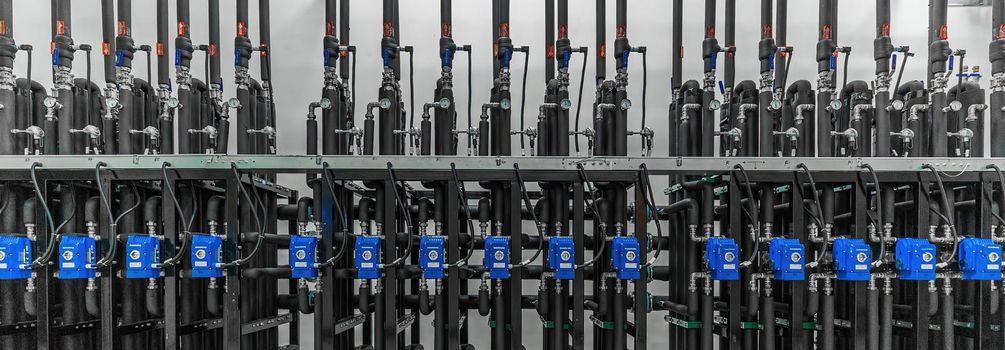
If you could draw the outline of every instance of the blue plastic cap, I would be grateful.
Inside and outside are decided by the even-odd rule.
[[[156,278],[160,277],[160,239],[150,236],[140,236],[134,235],[127,238],[125,250],[126,276],[127,279],[143,279]]]
[[[326,48],[324,49],[323,50],[323,62],[325,66],[329,66],[330,64],[330,49]]]
[[[118,67],[120,67],[123,65],[124,57],[124,51],[120,49],[118,49],[116,55],[116,64],[114,64]]]
[[[832,55],[829,60],[830,65],[829,66],[831,70],[835,70],[837,67],[837,60],[836,56]]]
[[[490,279],[508,279],[510,276],[510,264],[509,260],[510,250],[510,238],[502,236],[489,236],[485,238],[483,264],[488,270]]]
[[[719,88],[720,92],[720,94],[725,94],[725,89],[724,82],[720,80],[718,83]]]
[[[52,65],[59,65],[60,60],[59,59],[59,48],[55,48],[53,49],[52,58]]]
[[[390,53],[389,49],[386,48],[382,50],[382,58],[384,67],[389,67],[390,65]]]
[[[175,53],[175,65],[181,65],[182,61],[181,63],[182,58],[181,51],[180,49],[176,48]]]
[[[61,241],[59,247],[59,279],[67,280],[70,279],[87,279],[96,277],[96,260],[97,250],[95,240],[87,236],[64,236]]]
[[[895,52],[891,57],[891,71],[896,71],[897,67],[897,55]]]
[[[242,57],[241,50],[235,48],[235,66],[241,65],[242,59]]]
[[[948,61],[948,66],[947,70],[949,71],[953,71],[954,69],[955,57],[954,55],[950,55]]]
[[[444,49],[441,56],[442,66],[445,67],[452,67],[452,61],[450,51],[449,49]]]
[[[445,249],[446,238],[442,236],[420,236],[419,249],[419,266],[423,269],[423,279],[441,279],[445,277],[444,269]]]
[[[562,57],[561,68],[566,68],[569,66],[571,59],[571,51],[564,51]]]
[[[713,70],[715,70],[717,66],[717,60],[718,54],[713,53],[712,55],[711,53],[709,57],[710,61],[710,68]]]
[[[290,235],[289,258],[288,260],[291,267],[291,277],[301,279],[311,279],[319,277],[317,253],[318,238],[313,236],[306,236]]]
[[[775,55],[773,54],[768,57],[768,67],[770,70],[774,70],[775,68]]]
[[[870,279],[870,265],[872,258],[871,248],[861,239],[838,238],[833,242],[833,250],[834,264],[836,272],[836,279],[845,281],[866,281]]]

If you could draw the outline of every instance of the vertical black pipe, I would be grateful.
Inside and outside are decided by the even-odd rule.
[[[102,22],[102,53],[104,57],[104,74],[106,83],[113,86],[116,82],[115,65],[115,52],[114,48],[115,32],[114,0],[101,0]]]
[[[131,29],[132,18],[131,9],[131,0],[118,0],[118,15],[117,35],[115,40],[116,70],[119,94],[118,126],[117,130],[118,140],[118,154],[133,154],[142,153],[144,140],[142,135],[134,135],[131,131],[144,129],[143,114],[137,113],[135,101],[136,93],[134,89],[131,72],[133,55],[135,50]]]
[[[209,26],[209,39],[210,73],[207,84],[211,86],[215,86],[217,90],[222,90],[223,86],[223,82],[221,72],[221,60],[219,51],[221,42],[220,35],[221,24],[220,21],[220,0],[208,0]]]
[[[949,46],[947,20],[948,0],[931,0],[930,5],[929,56],[928,77],[931,94],[930,119],[929,123],[930,127],[928,156],[937,157],[943,157],[948,154],[947,115],[943,108],[948,104],[945,91],[948,78],[946,75],[952,72],[947,72],[946,62],[951,54]]]
[[[17,154],[17,144],[15,136],[8,131],[18,128],[15,121],[15,81],[13,73],[13,66],[16,55],[16,48],[12,33],[13,23],[13,0],[0,0],[0,45],[0,71],[11,72],[4,81],[0,81],[0,104],[10,107],[0,109],[0,132],[0,150],[0,154],[9,155]],[[13,208],[6,208],[10,212],[15,212]]]
[[[53,7],[55,23],[53,23],[53,67],[55,74],[54,84],[57,91],[57,99],[63,107],[57,111],[59,119],[65,122],[56,123],[57,134],[53,136],[49,135],[47,139],[55,140],[59,154],[75,154],[81,151],[73,144],[70,129],[80,129],[84,125],[77,125],[74,115],[74,103],[72,67],[74,55],[76,49],[71,35],[71,8],[69,0],[54,0]]]
[[[198,108],[199,103],[197,95],[193,93],[190,69],[194,48],[190,35],[190,0],[177,0],[176,7],[176,17],[175,62],[177,90],[177,95],[180,105],[177,116],[177,125],[179,133],[177,150],[179,154],[199,153],[199,136],[195,134],[189,134],[188,130],[202,128],[198,121],[199,116],[195,112]]]
[[[875,102],[876,156],[886,157],[891,155],[891,139],[890,135],[891,127],[890,113],[887,109],[890,104],[890,61],[893,51],[893,46],[890,38],[891,26],[890,0],[877,0],[876,5],[877,10],[876,23],[876,38],[874,42],[874,55],[876,62],[876,87]]]
[[[251,80],[248,72],[252,50],[252,45],[248,34],[249,20],[249,0],[236,0],[236,33],[234,41],[235,51],[235,85],[237,97],[242,107],[237,110],[237,154],[244,154],[255,153],[252,137],[247,131],[256,128],[254,119],[255,103],[250,90]]]
[[[597,49],[596,70],[596,83],[598,87],[606,78],[606,23],[606,0],[596,0],[596,45]]]
[[[826,77],[818,80],[818,85],[816,109],[817,130],[816,137],[818,143],[817,148],[817,155],[821,157],[829,157],[833,155],[832,139],[831,132],[834,128],[831,122],[832,112],[828,107],[835,89],[832,65],[836,59],[833,55],[836,48],[836,23],[834,11],[838,0],[819,0],[819,23],[818,42],[816,48],[816,60],[818,64],[818,74]]]
[[[992,7],[992,40],[989,46],[989,56],[992,67],[991,72],[993,76],[1001,76],[1005,71],[1005,0],[993,0]],[[991,145],[990,153],[992,157],[1005,157],[1005,113],[1002,109],[1005,105],[1005,89],[1001,86],[994,86],[991,88],[990,121]]]
[[[705,75],[702,98],[701,119],[700,129],[701,133],[698,137],[701,145],[700,150],[700,155],[706,157],[714,156],[715,152],[714,141],[714,131],[716,131],[715,115],[715,111],[709,108],[715,97],[715,72],[716,68],[713,63],[717,61],[719,53],[721,49],[716,38],[716,0],[705,0],[705,31],[702,47],[702,53],[704,64],[704,71]]]
[[[758,129],[758,155],[764,157],[770,157],[774,155],[774,135],[775,111],[770,108],[773,97],[771,74],[773,73],[772,60],[777,49],[773,36],[773,17],[772,0],[761,0],[761,39],[758,45],[761,79],[759,98]]]
[[[555,0],[544,0],[545,6],[545,42],[547,47],[545,57],[545,82],[546,84],[555,78],[555,63],[554,58],[556,53],[555,40]]]

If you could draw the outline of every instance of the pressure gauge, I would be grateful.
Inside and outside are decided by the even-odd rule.
[[[899,100],[893,100],[890,105],[891,111],[901,111],[904,109],[905,105],[903,101]]]
[[[111,110],[116,109],[119,107],[119,102],[117,98],[113,98],[109,97],[111,98],[106,98],[105,103],[107,108]]]
[[[782,102],[781,101],[776,99],[772,99],[769,104],[769,106],[770,110],[775,111],[781,110],[782,106]]]
[[[168,98],[165,102],[167,107],[173,109],[177,108],[180,104],[180,102],[177,98],[171,97],[172,98]]]
[[[620,104],[620,108],[627,111],[627,110],[631,109],[632,105],[632,104],[631,100],[627,99],[628,98],[621,100]]]
[[[232,98],[228,100],[228,106],[233,109],[240,109],[242,106],[240,100],[236,98]]]
[[[47,108],[54,108],[57,104],[57,99],[53,97],[46,97],[43,101],[43,105]]]
[[[568,99],[563,99],[559,104],[560,108],[563,110],[568,110],[571,108],[572,104],[570,100]]]
[[[802,259],[802,255],[800,253],[796,252],[795,252],[791,254],[790,258],[792,262],[798,262]]]
[[[722,104],[722,102],[721,101],[716,99],[712,99],[709,103],[708,107],[710,111],[715,111],[720,109]]]
[[[321,109],[327,110],[331,108],[331,103],[330,99],[326,98],[322,98],[319,102],[319,105]]]
[[[388,110],[391,108],[392,104],[392,103],[389,99],[385,98],[384,98],[379,101],[379,107],[384,110]]]
[[[502,110],[509,110],[511,107],[511,101],[508,99],[502,99],[501,101],[500,99],[499,105]]]
[[[446,98],[441,98],[439,101],[439,108],[442,109],[447,109],[451,106],[451,102],[450,99]]]
[[[962,103],[960,101],[956,100],[957,101],[952,101],[948,106],[951,111],[960,111],[963,107]]]
[[[833,111],[837,111],[843,108],[843,103],[839,100],[831,100],[829,104],[829,108]]]
[[[924,252],[922,258],[924,262],[930,262],[933,260],[934,256],[933,254],[929,252]]]

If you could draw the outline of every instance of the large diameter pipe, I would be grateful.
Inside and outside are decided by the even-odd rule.
[[[1005,0],[993,0],[992,5],[992,40],[989,46],[989,56],[992,67],[992,76],[1001,76],[1005,71]],[[990,122],[991,144],[990,152],[992,157],[1005,157],[1005,113],[1002,109],[1005,105],[1005,86],[992,86],[990,111],[991,115]]]

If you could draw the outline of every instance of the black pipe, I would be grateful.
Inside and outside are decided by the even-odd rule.
[[[824,293],[823,298],[823,302],[822,313],[820,317],[822,329],[820,336],[821,350],[833,350],[835,346],[834,320],[835,316],[835,296],[831,293]]]
[[[596,64],[596,84],[598,88],[606,78],[606,23],[606,0],[596,0],[596,35],[597,59],[595,60]]]
[[[297,290],[297,307],[298,311],[304,314],[313,314],[315,308],[315,304],[311,302],[311,294],[307,285],[300,285]]]
[[[833,112],[828,107],[831,100],[834,87],[834,70],[832,66],[836,60],[833,56],[836,49],[837,34],[836,29],[836,16],[835,9],[837,5],[837,0],[819,0],[819,23],[818,42],[816,48],[816,60],[818,64],[818,73],[829,74],[829,82],[818,87],[816,110],[817,129],[816,138],[818,143],[817,148],[817,155],[821,157],[829,157],[833,156],[832,136],[833,126],[830,121]]]
[[[955,349],[955,336],[954,309],[955,300],[954,296],[951,292],[947,291],[941,295],[941,319],[943,346],[946,349]]]
[[[880,319],[878,310],[880,310],[879,290],[875,288],[869,288],[867,291],[867,304],[869,308],[867,326],[867,348],[877,350],[879,349],[880,328]]]

